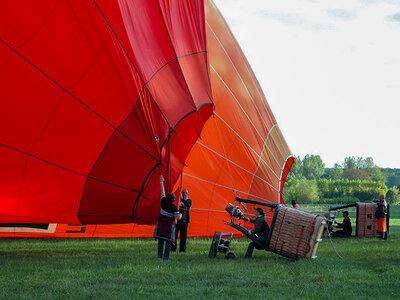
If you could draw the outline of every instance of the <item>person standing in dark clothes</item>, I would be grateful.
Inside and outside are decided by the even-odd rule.
[[[352,232],[351,220],[350,219],[348,216],[348,211],[344,211],[343,210],[342,215],[344,219],[342,223],[336,223],[336,226],[334,227],[341,228],[343,229],[341,230],[335,231],[331,233],[331,236],[334,237],[342,237],[351,236]]]
[[[378,230],[377,230],[381,238],[385,240],[388,238],[387,227],[387,203],[384,199],[384,195],[382,193],[379,197],[379,200],[376,201],[377,207],[375,214],[375,216],[377,220],[377,226]]]
[[[181,198],[180,202],[179,211],[182,216],[182,218],[178,221],[176,225],[175,238],[176,244],[173,244],[172,248],[171,249],[172,251],[176,251],[178,235],[178,232],[180,232],[180,244],[179,242],[180,248],[179,252],[184,252],[186,251],[186,247],[187,233],[188,225],[190,222],[190,210],[192,203],[191,199],[188,198],[188,190],[184,189],[181,194]]]
[[[160,176],[161,198],[161,206],[160,213],[154,233],[154,238],[158,239],[158,259],[168,260],[169,258],[170,250],[175,241],[175,224],[182,216],[174,203],[175,199],[175,194],[171,193],[165,194],[164,183],[164,179],[162,175]],[[164,243],[165,245],[165,251],[164,248]]]
[[[264,217],[264,210],[261,208],[257,207],[256,209],[255,207],[255,217],[254,219],[250,219],[246,217],[242,218],[245,220],[251,223],[253,223],[255,227],[254,230],[249,231],[249,235],[253,235],[255,238],[256,242],[254,241],[250,242],[247,251],[246,250],[245,258],[251,258],[255,247],[257,249],[262,249],[266,242],[270,230],[269,226]]]

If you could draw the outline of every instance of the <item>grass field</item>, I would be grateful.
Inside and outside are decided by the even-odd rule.
[[[314,299],[318,298],[333,299],[398,299],[400,294],[400,207],[392,207],[391,214],[390,240],[384,241],[374,238],[334,239],[332,244],[329,239],[324,239],[320,246],[317,260],[303,259],[295,261],[264,251],[255,251],[252,259],[248,260],[243,259],[248,243],[248,239],[234,239],[230,248],[238,257],[234,260],[226,260],[221,253],[214,259],[207,258],[211,239],[188,239],[188,253],[172,253],[170,261],[160,261],[156,258],[157,244],[153,239],[89,239],[81,240],[29,239],[0,239],[0,299],[183,299],[294,299],[299,298]],[[321,213],[323,207],[316,205],[302,208],[311,211]]]

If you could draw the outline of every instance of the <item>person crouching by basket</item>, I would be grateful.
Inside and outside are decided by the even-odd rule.
[[[267,239],[270,228],[264,217],[264,210],[261,208],[257,207],[256,209],[255,207],[255,217],[254,219],[250,219],[246,217],[242,218],[245,220],[249,222],[254,223],[256,229],[249,231],[249,235],[254,237],[256,239],[251,242],[250,242],[244,258],[248,258],[252,257],[252,254],[254,250],[254,248],[259,249],[264,249]]]
[[[387,240],[388,236],[387,229],[387,218],[386,220],[387,214],[387,203],[384,199],[384,195],[382,193],[379,197],[379,200],[376,201],[377,207],[375,214],[376,220],[377,218],[377,222],[378,234],[379,232],[381,238],[385,240]]]
[[[161,206],[160,213],[154,233],[154,238],[158,240],[158,259],[168,260],[172,244],[175,243],[175,224],[182,216],[174,203],[175,199],[175,193],[169,193],[165,195],[164,183],[164,179],[162,175],[160,176],[161,198]],[[165,245],[165,251],[164,248],[164,243]]]
[[[351,221],[348,215],[349,215],[348,211],[343,211],[342,214],[343,218],[344,218],[342,223],[337,223],[335,220],[334,223],[335,225],[334,226],[338,228],[341,228],[341,230],[336,230],[338,231],[331,232],[331,237],[351,237],[352,231]]]

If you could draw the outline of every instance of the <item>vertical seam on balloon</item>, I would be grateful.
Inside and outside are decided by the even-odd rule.
[[[146,187],[149,183],[150,182],[149,180],[151,176],[161,163],[161,162],[158,163],[154,165],[154,166],[149,172],[146,176],[143,182],[141,189],[138,194],[136,198],[133,203],[131,211],[132,211],[132,222],[136,221],[135,220],[135,214],[139,201],[140,198],[143,197],[142,195]]]
[[[280,144],[283,148],[283,152],[282,154],[287,157],[291,155],[290,150],[286,142],[287,141],[282,140],[282,133],[279,126],[276,124],[275,124],[277,128],[277,137],[280,143]]]
[[[212,65],[210,65],[213,70],[216,74],[220,80],[225,86],[226,88],[233,97],[245,116],[246,116],[249,122],[255,130],[257,134],[261,141],[265,142],[265,141],[250,118],[249,116],[243,108],[240,103],[236,97],[225,82],[219,74]],[[268,149],[272,155],[272,156],[278,165],[280,165],[277,159],[267,145],[267,147]]]
[[[196,143],[202,146],[212,152],[229,162],[252,175],[256,177],[262,181],[264,182],[275,190],[277,191],[276,187],[273,186],[268,182],[262,178],[258,176],[250,171],[241,166],[219,153],[198,141]]]
[[[202,45],[205,52],[205,56],[204,57],[206,65],[206,69],[208,77],[209,89],[209,90],[211,93],[210,97],[213,103],[214,103],[214,101],[212,91],[211,79],[210,74],[208,57],[206,32],[204,32],[205,36],[205,37],[202,36],[202,32],[200,27],[199,12],[198,14],[197,4],[196,0],[193,0],[193,5],[194,5],[197,23],[197,25],[200,37],[203,44]],[[204,0],[202,0],[203,5],[204,21],[205,19],[205,5]]]
[[[121,48],[132,65],[143,84],[143,87],[145,87],[149,93],[149,94],[163,117],[170,128],[172,128],[172,127],[168,121],[168,120],[161,109],[158,105],[146,84],[145,83],[144,79],[142,77],[133,61],[124,47],[121,42],[108,20],[98,5],[96,1],[97,0],[93,0],[93,2],[99,12],[114,36]]]
[[[127,136],[122,132],[121,132],[113,125],[102,116],[85,103],[76,96],[69,91],[39,68],[23,56],[13,48],[0,38],[0,41],[5,44],[5,45],[11,49],[20,57],[39,72],[42,74],[52,82],[63,90],[73,98],[85,107],[90,111],[96,115],[107,124],[112,128],[117,131],[143,151],[153,158],[153,159],[157,161],[159,160],[142,147],[139,145],[133,140]]]
[[[80,219],[79,216],[82,216],[79,213],[81,209],[83,202],[84,196],[86,189],[87,184],[89,179],[95,179],[94,177],[90,177],[90,175],[93,171],[97,165],[104,152],[114,136],[117,132],[119,133],[119,131],[115,130],[114,131],[113,133],[112,133],[102,149],[102,150],[98,156],[91,169],[86,177],[85,183],[83,188],[82,190],[81,197],[79,205],[77,212],[77,216],[79,220]],[[138,193],[140,193],[140,191],[135,191]],[[160,161],[158,160],[157,160],[158,162]]]
[[[268,150],[268,148],[267,141],[268,143],[269,135],[270,137],[272,130],[278,125],[274,124],[269,131],[267,136],[263,144],[263,148],[261,153],[263,153],[266,146]],[[278,181],[280,186],[280,181],[282,176],[282,172],[279,178],[277,176]],[[258,161],[256,172],[258,171],[260,164],[260,159],[259,162]],[[254,177],[249,187],[249,192],[254,181]],[[277,162],[279,167],[281,168],[282,171],[282,166]],[[280,190],[280,189],[279,188],[278,196],[279,198]],[[272,155],[272,151],[270,149],[270,151]],[[278,175],[274,173],[276,172],[273,173],[276,175]],[[277,202],[280,203],[280,201]],[[260,156],[261,158],[261,155]]]
[[[51,114],[45,125],[44,125],[42,129],[32,144],[30,148],[27,153],[30,154],[33,149],[46,129],[53,118],[63,100],[65,93],[66,92],[63,92],[55,108]],[[16,215],[17,217],[22,198],[22,194],[25,182],[26,172],[28,161],[28,156],[29,158],[28,154],[25,159],[25,164],[19,194],[17,206],[16,211]]]
[[[264,101],[264,95],[262,95],[258,87],[259,85],[258,80],[253,78],[255,78],[254,74],[251,74],[249,69],[247,59],[246,61],[244,57],[243,59],[242,51],[239,51],[240,57],[246,68],[246,70],[250,77],[261,99],[261,101],[260,101],[264,107],[264,108],[267,113],[269,119],[272,124],[276,125],[276,121],[271,117],[270,113],[270,109],[268,104],[267,101]],[[253,98],[250,93],[247,86],[244,82],[242,78],[230,58],[229,55],[227,55],[229,58],[236,71],[247,91],[253,103],[253,104],[257,109],[264,124],[265,125],[266,125],[264,120],[261,114],[258,110],[258,107],[254,102]],[[227,54],[225,49],[214,32],[213,32],[219,42],[223,48],[225,53]],[[284,157],[279,149],[279,153],[284,159]],[[275,144],[276,144],[275,138],[272,136],[273,139]],[[232,32],[231,35],[233,36]]]
[[[235,131],[217,112],[215,112],[215,116],[219,118],[228,128],[244,142],[248,147],[250,149],[254,152],[259,159],[263,161],[266,166],[271,170],[273,175],[275,175],[276,178],[279,179],[278,175],[275,172],[269,164],[264,160],[260,154],[255,150],[245,141],[243,137],[239,136],[241,135]]]
[[[6,60],[4,65],[0,71],[0,75],[2,75],[3,71],[7,68],[6,67],[8,64],[10,60],[12,55],[12,51],[10,49],[10,52]]]
[[[228,155],[226,150],[225,147],[221,134],[221,130],[219,125],[218,122],[215,122],[217,128],[219,139],[220,137],[220,142],[222,146],[224,153],[225,157],[228,158]],[[232,178],[232,173],[231,168],[228,162],[228,172],[230,176],[229,176],[233,190],[236,191],[235,184],[234,185],[234,180]],[[200,142],[198,143],[201,145],[203,145]]]
[[[19,45],[14,48],[17,49],[22,47],[27,43],[34,38],[34,36],[40,32],[44,27],[54,13],[63,1],[61,0],[55,5],[55,6],[53,9],[47,16],[43,22],[36,31],[31,34],[28,38]]]
[[[173,50],[183,79],[184,79],[185,84],[191,100],[199,118],[200,118],[200,115],[197,109],[197,106],[194,100],[194,98],[188,84],[184,75],[184,73],[178,58],[177,55],[174,44],[172,40],[167,26],[165,22],[164,16],[161,10],[161,8],[158,0],[156,0],[156,1],[160,15],[162,20],[170,42],[171,47]],[[193,126],[193,127],[196,132],[197,136],[197,138],[200,137],[201,131],[201,129],[199,133],[197,126]],[[176,129],[177,125],[173,127]]]
[[[186,86],[194,107],[197,111],[197,107],[193,96],[191,92],[188,84],[185,77],[181,66],[178,57],[177,59],[177,54],[173,43],[167,26],[165,22],[164,16],[161,10],[160,3],[159,5],[159,0],[156,0],[157,6],[163,23],[168,36],[169,42],[170,40],[170,45],[174,53],[174,55],[177,60],[178,65],[180,70],[180,74],[181,74],[184,80]]]
[[[235,42],[238,44],[233,34],[225,20],[222,15],[219,11],[214,4],[215,9],[219,15],[225,26]],[[254,80],[255,76],[252,76],[248,67],[249,64],[245,58],[241,50],[240,52],[240,56],[246,67],[247,71],[251,78],[254,84]],[[272,124],[276,123],[269,113],[270,109],[265,106],[266,105],[270,106],[268,104],[266,101],[262,101],[262,103],[267,112],[268,116]],[[260,86],[257,80],[256,81],[257,84],[255,85],[258,93],[261,98],[264,98],[261,94],[258,88],[258,86]],[[207,22],[207,25],[211,28],[209,24]]]
[[[217,186],[233,191],[233,189],[231,187],[227,186],[208,180],[202,178],[188,173],[183,172],[184,175],[198,180],[201,181]],[[250,194],[248,195],[262,200],[265,200],[266,203],[276,203],[271,200],[266,199],[256,195]],[[239,192],[246,194],[246,192],[245,191],[237,190]]]
[[[163,112],[162,111],[155,100],[149,89],[145,83],[141,75],[138,71],[135,65],[125,49],[122,44],[117,35],[114,31],[111,25],[105,16],[95,0],[93,0],[94,3],[97,8],[102,16],[107,25],[110,29],[117,40],[121,48],[122,49],[134,68],[138,75],[139,76],[152,99],[159,110],[161,114],[170,128],[172,128]],[[138,197],[135,201],[134,205],[138,205],[135,203],[138,201]],[[132,220],[134,216],[133,217],[134,212],[132,210]],[[160,152],[161,150],[163,148],[160,148]]]
[[[228,58],[236,72],[247,92],[250,98],[252,103],[256,110],[258,114],[260,119],[266,128],[268,128],[264,119],[258,107],[254,101],[254,100],[247,86],[244,82],[243,79],[238,71],[236,67],[232,61],[225,48],[211,27],[208,22],[206,22],[211,31],[222,48],[227,58]],[[275,123],[270,117],[271,120],[270,120],[272,124],[276,124]],[[279,149],[279,152],[283,159],[285,158],[283,156]],[[268,115],[270,118],[268,110],[266,109]],[[275,143],[276,143],[274,137],[272,137]]]

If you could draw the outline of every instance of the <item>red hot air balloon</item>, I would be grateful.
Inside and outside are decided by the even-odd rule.
[[[33,229],[26,224],[21,227],[3,226],[2,235],[27,236],[86,237],[151,236],[153,227],[133,224],[109,225],[86,225],[118,223],[155,224],[159,211],[159,175],[163,174],[169,184],[168,190],[176,190],[181,184],[188,189],[193,203],[189,236],[210,236],[217,230],[232,230],[220,221],[228,219],[223,208],[237,196],[269,203],[285,203],[282,197],[283,187],[294,160],[250,66],[219,11],[211,0],[129,0],[59,1],[25,1],[23,7],[10,0],[0,3],[0,160],[1,164],[0,175],[0,223],[61,223]]]

